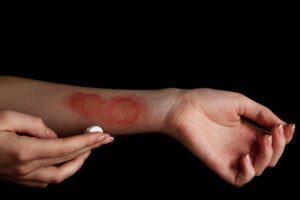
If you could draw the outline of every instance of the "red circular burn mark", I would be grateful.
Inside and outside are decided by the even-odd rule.
[[[107,107],[107,111],[109,114],[106,119],[108,123],[111,123],[122,124],[122,125],[134,123],[138,118],[140,113],[140,105],[135,99],[134,101],[132,97],[114,97],[116,98],[112,98]]]
[[[90,93],[76,92],[71,96],[66,99],[66,105],[72,110],[76,112],[87,119],[96,122],[101,122],[99,123],[105,122],[109,124],[117,124],[122,125],[131,124],[135,122],[138,118],[141,112],[141,105],[139,102],[137,97],[127,96],[119,96],[108,99],[105,99],[96,94]]]
[[[103,107],[105,103],[105,100],[104,100],[99,96],[95,94],[89,93],[86,94],[81,92],[77,92],[71,96],[67,99],[67,104],[70,108],[72,110],[89,119],[94,121],[99,119],[100,118],[101,120],[101,113],[103,116]]]

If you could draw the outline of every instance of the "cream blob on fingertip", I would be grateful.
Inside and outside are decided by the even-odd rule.
[[[103,129],[101,127],[94,125],[95,126],[91,126],[87,128],[85,132],[89,133],[98,132],[103,133]]]

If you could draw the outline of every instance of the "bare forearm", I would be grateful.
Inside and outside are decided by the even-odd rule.
[[[119,90],[101,89],[80,87],[50,83],[12,77],[0,77],[0,109],[9,109],[41,117],[48,125],[60,134],[64,136],[81,132],[86,127],[93,124],[98,124],[103,127],[105,131],[115,135],[119,134],[123,134],[147,132],[159,132],[163,131],[166,117],[173,100],[171,95],[179,92],[175,89],[153,90],[149,91],[137,90]]]

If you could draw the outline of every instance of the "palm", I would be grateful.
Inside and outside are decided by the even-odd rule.
[[[213,170],[230,183],[240,185],[237,181],[237,177],[240,172],[241,158],[245,155],[249,154],[254,163],[259,153],[259,143],[264,134],[262,130],[243,120],[240,116],[244,111],[240,100],[246,97],[234,93],[205,89],[200,90],[194,90],[189,92],[177,108],[172,113],[172,121],[176,137],[180,141]]]

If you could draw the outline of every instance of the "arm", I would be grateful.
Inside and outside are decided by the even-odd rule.
[[[287,125],[267,108],[238,93],[207,89],[184,90],[174,89],[168,89],[149,91],[117,90],[112,90],[89,88],[61,85],[23,79],[7,77],[1,77],[0,82],[0,90],[2,94],[8,94],[0,98],[0,108],[10,109],[38,116],[44,119],[47,124],[62,136],[75,133],[92,124],[99,124],[106,131],[114,135],[149,132],[160,132],[165,133],[178,140],[205,163],[210,168],[217,173],[225,180],[234,185],[240,186],[248,182],[256,175],[260,175],[266,167],[275,165],[282,153],[286,144],[291,140],[295,128],[293,124]],[[248,118],[264,127],[266,132],[243,119]]]
[[[65,136],[80,132],[90,125],[98,124],[107,132],[114,135],[147,132],[161,132],[164,125],[165,116],[169,109],[172,103],[172,94],[177,92],[177,89],[171,90],[169,89],[152,91],[96,89],[56,84],[11,77],[0,77],[0,93],[5,95],[0,95],[0,109],[7,109],[29,114],[40,117],[53,129],[61,136]]]

